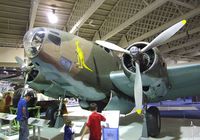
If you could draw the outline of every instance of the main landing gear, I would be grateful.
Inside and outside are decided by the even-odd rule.
[[[46,112],[46,117],[49,121],[50,119],[49,126],[52,127],[59,128],[63,126],[64,124],[63,116],[61,115],[63,115],[63,111],[67,109],[66,108],[64,104],[63,103],[63,99],[61,99],[58,105],[58,103],[53,104],[50,106],[48,108]]]
[[[160,133],[161,126],[160,113],[157,107],[153,106],[152,106],[147,109],[147,107],[145,104],[144,115],[144,119],[143,126],[142,135],[140,139],[143,140],[143,139],[147,139],[149,136],[154,137],[158,136]]]

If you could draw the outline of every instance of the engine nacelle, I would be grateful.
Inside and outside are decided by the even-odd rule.
[[[160,54],[157,48],[153,48],[143,53],[142,58],[142,59],[140,62],[140,69],[141,73],[158,78],[161,77],[167,77],[167,74],[166,65],[163,58]],[[125,73],[127,77],[130,77],[132,73],[135,73],[136,71],[135,67],[135,63],[132,62],[132,60],[131,56],[127,54],[123,54],[122,59],[122,66]],[[134,46],[140,49],[140,50],[145,47],[148,43],[146,42],[136,42],[128,47],[127,50],[129,50]]]
[[[42,72],[36,69],[32,69],[29,73],[28,77],[27,82],[31,88],[32,88],[50,97],[58,99],[59,97],[63,97],[64,95],[70,97],[73,95],[71,93],[64,90],[64,88],[62,88],[59,84],[55,84],[57,83],[50,81],[52,80],[47,80]]]
[[[169,82],[168,75],[167,71],[166,64],[163,58],[160,54],[158,49],[157,48],[153,48],[141,54],[141,58],[139,58],[140,68],[142,79],[143,91],[149,101],[158,100],[162,97],[166,95],[168,89],[171,87]],[[136,77],[131,75],[135,75],[136,72],[135,63],[132,57],[128,54],[123,54],[122,59],[122,66],[125,74],[129,79],[134,81],[135,79],[132,78]],[[148,43],[146,42],[138,42],[131,45],[126,49],[129,50],[134,46],[140,49],[140,50],[145,47]]]
[[[33,69],[29,72],[27,82],[31,88],[32,88],[38,91],[42,92],[43,90],[48,88],[49,86],[50,84],[51,86],[51,82],[46,80],[44,76],[42,75],[40,71],[36,69]]]

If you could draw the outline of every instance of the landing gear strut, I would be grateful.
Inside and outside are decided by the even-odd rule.
[[[52,104],[52,106],[49,106],[46,112],[46,116],[49,121],[50,119],[49,125],[50,127],[54,127],[59,128],[63,126],[64,125],[64,121],[62,115],[63,114],[62,111],[63,111],[65,106],[63,104],[63,99],[61,99],[59,103]]]
[[[64,122],[63,117],[61,113],[62,109],[63,99],[62,97],[59,105],[58,112],[56,119],[56,122],[54,126],[55,128],[59,128],[63,126],[64,124]]]
[[[147,127],[146,114],[147,106],[145,103],[143,111],[144,115],[143,113],[144,117],[143,115],[143,122],[142,131],[142,135],[139,140],[143,140],[148,139],[148,131]]]

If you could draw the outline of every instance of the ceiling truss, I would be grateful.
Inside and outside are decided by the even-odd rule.
[[[145,41],[149,42],[155,38],[159,33],[176,23],[184,19],[188,21],[181,31],[165,42],[159,50],[166,55],[181,56],[185,58],[191,56],[190,59],[197,59],[200,46],[199,44],[200,32],[200,0],[64,0],[60,1],[56,0],[29,0],[31,1],[23,0],[2,0],[0,3],[0,47],[23,47],[22,45],[23,36],[27,30],[36,27],[43,27],[54,28],[70,32],[91,41],[98,39],[106,40],[114,43],[124,48],[133,43],[140,41]],[[51,24],[48,22],[47,13],[52,11],[53,8],[58,18],[58,24]]]

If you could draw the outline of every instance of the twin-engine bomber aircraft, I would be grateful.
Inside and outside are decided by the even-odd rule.
[[[40,27],[29,30],[25,35],[23,41],[26,54],[32,62],[27,66],[17,57],[17,61],[26,72],[25,81],[31,88],[43,92],[45,95],[56,98],[63,97],[75,97],[79,98],[81,108],[87,108],[89,103],[94,102],[104,104],[105,106],[104,110],[120,110],[120,113],[125,114],[136,111],[139,114],[145,111],[147,118],[147,128],[149,136],[155,136],[159,135],[161,126],[159,110],[155,107],[146,108],[146,104],[152,102],[157,102],[169,99],[174,99],[180,97],[199,95],[200,87],[198,84],[200,83],[200,65],[191,64],[183,66],[178,66],[167,68],[164,60],[156,47],[160,45],[172,36],[186,24],[186,20],[182,20],[169,28],[156,37],[154,40],[149,43],[145,42],[137,42],[124,49],[108,42],[99,40],[95,42],[88,41],[75,35],[62,31],[54,29]],[[115,51],[123,53],[121,58],[111,51]]]

